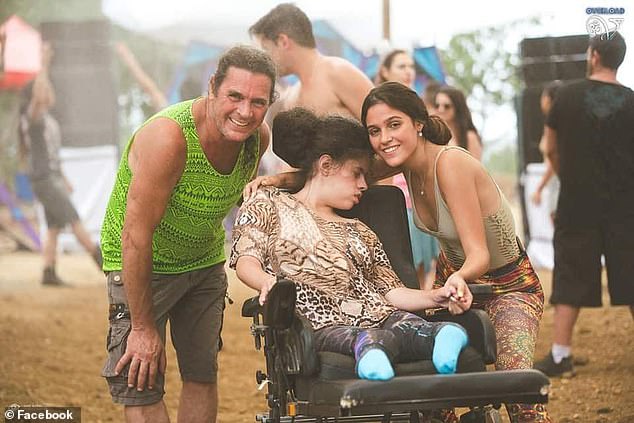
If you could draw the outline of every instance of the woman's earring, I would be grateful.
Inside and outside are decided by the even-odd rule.
[[[423,136],[423,132],[421,129],[418,133],[418,136],[422,137]]]

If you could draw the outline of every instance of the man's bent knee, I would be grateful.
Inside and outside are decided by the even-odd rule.
[[[183,381],[183,385],[179,407],[178,418],[178,422],[203,422],[207,423],[216,421],[218,406],[218,395],[216,383],[204,383],[187,381]]]
[[[213,402],[217,401],[218,386],[217,383],[205,383],[189,381],[183,381],[182,390],[182,399],[195,399],[199,401],[209,401]]]
[[[160,401],[154,404],[135,406],[126,406],[124,411],[126,420],[127,423],[169,423],[169,417],[165,405],[163,401]]]

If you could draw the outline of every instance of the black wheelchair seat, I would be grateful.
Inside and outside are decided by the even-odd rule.
[[[331,380],[352,379],[357,378],[355,370],[355,361],[352,356],[331,352],[317,352],[317,358],[320,364],[318,371],[315,376],[320,380]],[[463,373],[479,371],[485,371],[486,368],[481,355],[472,347],[468,346],[461,353],[458,360],[458,373]],[[429,360],[414,361],[401,363],[395,363],[394,370],[396,376],[403,376],[427,374],[437,374],[432,362]]]

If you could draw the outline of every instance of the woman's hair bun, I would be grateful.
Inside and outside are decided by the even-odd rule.
[[[273,150],[275,154],[285,161],[291,166],[297,168],[303,168],[305,164],[307,150],[311,148],[314,142],[317,132],[319,123],[319,119],[312,111],[300,107],[296,107],[292,109],[278,113],[274,119],[272,132],[273,136]]]
[[[435,115],[430,115],[427,119],[423,128],[423,136],[427,139],[435,144],[442,145],[446,145],[452,137],[451,131],[445,122],[439,117]]]

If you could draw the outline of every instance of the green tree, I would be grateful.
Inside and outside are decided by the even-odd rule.
[[[36,26],[43,21],[80,21],[90,19],[97,19],[104,18],[101,6],[101,0],[0,0],[0,22],[4,22],[10,15],[17,14],[32,25]]]
[[[528,28],[539,25],[541,18],[531,17],[502,25],[483,28],[453,36],[450,41],[447,48],[440,51],[441,58],[450,84],[462,90],[468,98],[470,109],[479,124],[478,131],[484,133],[491,114],[501,106],[513,106],[515,96],[520,92],[518,44]],[[485,145],[490,147],[502,140],[484,139]],[[513,150],[503,149],[509,155]]]

